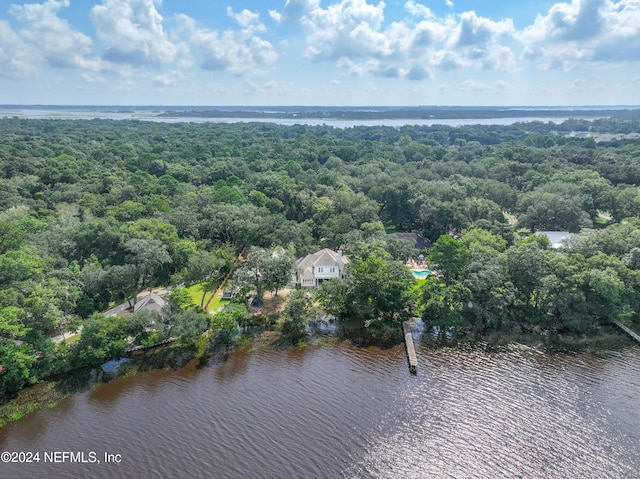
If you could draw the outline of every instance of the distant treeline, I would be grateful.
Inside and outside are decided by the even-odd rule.
[[[454,119],[540,118],[613,118],[625,120],[640,120],[640,110],[636,109],[625,110],[609,109],[598,110],[586,109],[565,110],[549,109],[541,110],[519,109],[446,109],[436,108],[414,109],[376,109],[366,110],[345,108],[341,109],[310,109],[286,111],[275,110],[271,111],[264,111],[253,109],[172,110],[163,112],[158,116],[165,117],[189,117],[212,118],[299,119],[354,120],[373,120],[396,119],[421,120]]]

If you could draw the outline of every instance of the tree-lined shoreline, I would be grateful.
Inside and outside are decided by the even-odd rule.
[[[323,248],[342,248],[352,261],[347,279],[327,281],[315,295],[292,294],[279,327],[292,338],[304,338],[305,321],[319,306],[327,313],[366,323],[373,334],[412,316],[422,317],[428,326],[458,337],[488,334],[595,334],[616,319],[635,323],[640,295],[640,141],[632,137],[597,143],[593,134],[640,134],[638,121],[602,118],[591,121],[576,118],[559,124],[536,122],[503,125],[371,127],[285,126],[268,123],[226,124],[91,120],[0,120],[0,352],[2,393],[10,393],[49,376],[95,365],[122,354],[125,348],[174,338],[203,352],[214,341],[229,341],[240,326],[249,327],[259,321],[249,313],[250,301],[263,287],[280,289],[286,275],[274,259],[274,276],[257,277],[258,265],[276,257],[290,261]],[[166,311],[105,318],[101,312],[152,286],[173,287]],[[204,293],[235,269],[229,285],[239,291],[231,305],[210,315],[178,285],[207,283]],[[402,263],[421,252],[389,235],[393,232],[416,232],[435,243],[428,258],[437,274],[418,282]],[[532,232],[540,230],[563,230],[574,234],[560,251]],[[78,342],[57,344],[49,338],[61,332],[81,328]]]

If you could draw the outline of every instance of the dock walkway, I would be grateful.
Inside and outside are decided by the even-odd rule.
[[[133,356],[144,353],[145,351],[169,344],[177,341],[178,338],[172,337],[151,345],[145,346],[141,345],[132,347],[125,350],[125,354],[129,356]]]
[[[411,325],[406,322],[402,322],[402,328],[404,336],[405,345],[409,367],[410,373],[413,374],[417,374],[417,358],[413,341]]]
[[[638,342],[640,343],[640,335],[635,332],[625,325],[618,321],[614,321],[614,325],[615,324],[621,329]]]

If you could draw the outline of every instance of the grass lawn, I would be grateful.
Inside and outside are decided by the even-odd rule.
[[[189,294],[194,304],[200,306],[202,298],[203,290],[203,285],[204,284],[200,283],[184,288]],[[207,311],[215,311],[227,302],[222,300],[222,292],[217,296],[216,296],[207,309]],[[205,299],[205,307],[210,300],[212,296],[215,292],[216,287],[207,292]]]
[[[201,303],[203,292],[203,283],[199,283],[185,288],[185,289],[189,294],[193,303],[199,306],[201,305]],[[205,307],[207,302],[211,297],[215,290],[211,290],[207,292],[205,299]]]
[[[222,292],[220,292],[213,300],[210,305],[208,309],[208,311],[216,311],[221,307],[229,303],[229,301],[227,300],[222,300]]]
[[[69,344],[75,342],[79,340],[81,336],[81,334],[79,333],[65,339],[66,343]]]

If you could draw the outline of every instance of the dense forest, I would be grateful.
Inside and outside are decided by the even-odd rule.
[[[169,294],[171,311],[157,317],[147,314],[107,318],[99,313],[149,287],[201,283],[237,270],[236,283],[276,290],[285,282],[292,259],[324,248],[342,248],[351,259],[349,279],[326,282],[314,298],[301,291],[291,295],[285,311],[287,331],[304,332],[302,319],[318,304],[331,314],[359,319],[367,324],[388,323],[419,314],[429,325],[458,334],[488,331],[523,331],[544,335],[556,332],[592,332],[613,320],[634,321],[640,295],[640,122],[620,119],[570,120],[560,124],[533,122],[501,126],[429,126],[335,128],[328,126],[283,126],[267,123],[167,123],[97,120],[0,120],[0,393],[16,390],[45,377],[120,356],[129,343],[144,344],[170,337],[196,343],[205,331],[227,336],[247,314],[241,303],[212,316],[176,289]],[[419,254],[391,232],[416,232],[434,242],[428,258],[437,274],[417,283],[402,262]],[[553,249],[544,237],[531,234],[539,230],[565,230],[573,233],[563,249]],[[258,263],[273,265],[273,280],[250,281]],[[52,342],[51,336],[81,328],[80,339],[71,344]]]

